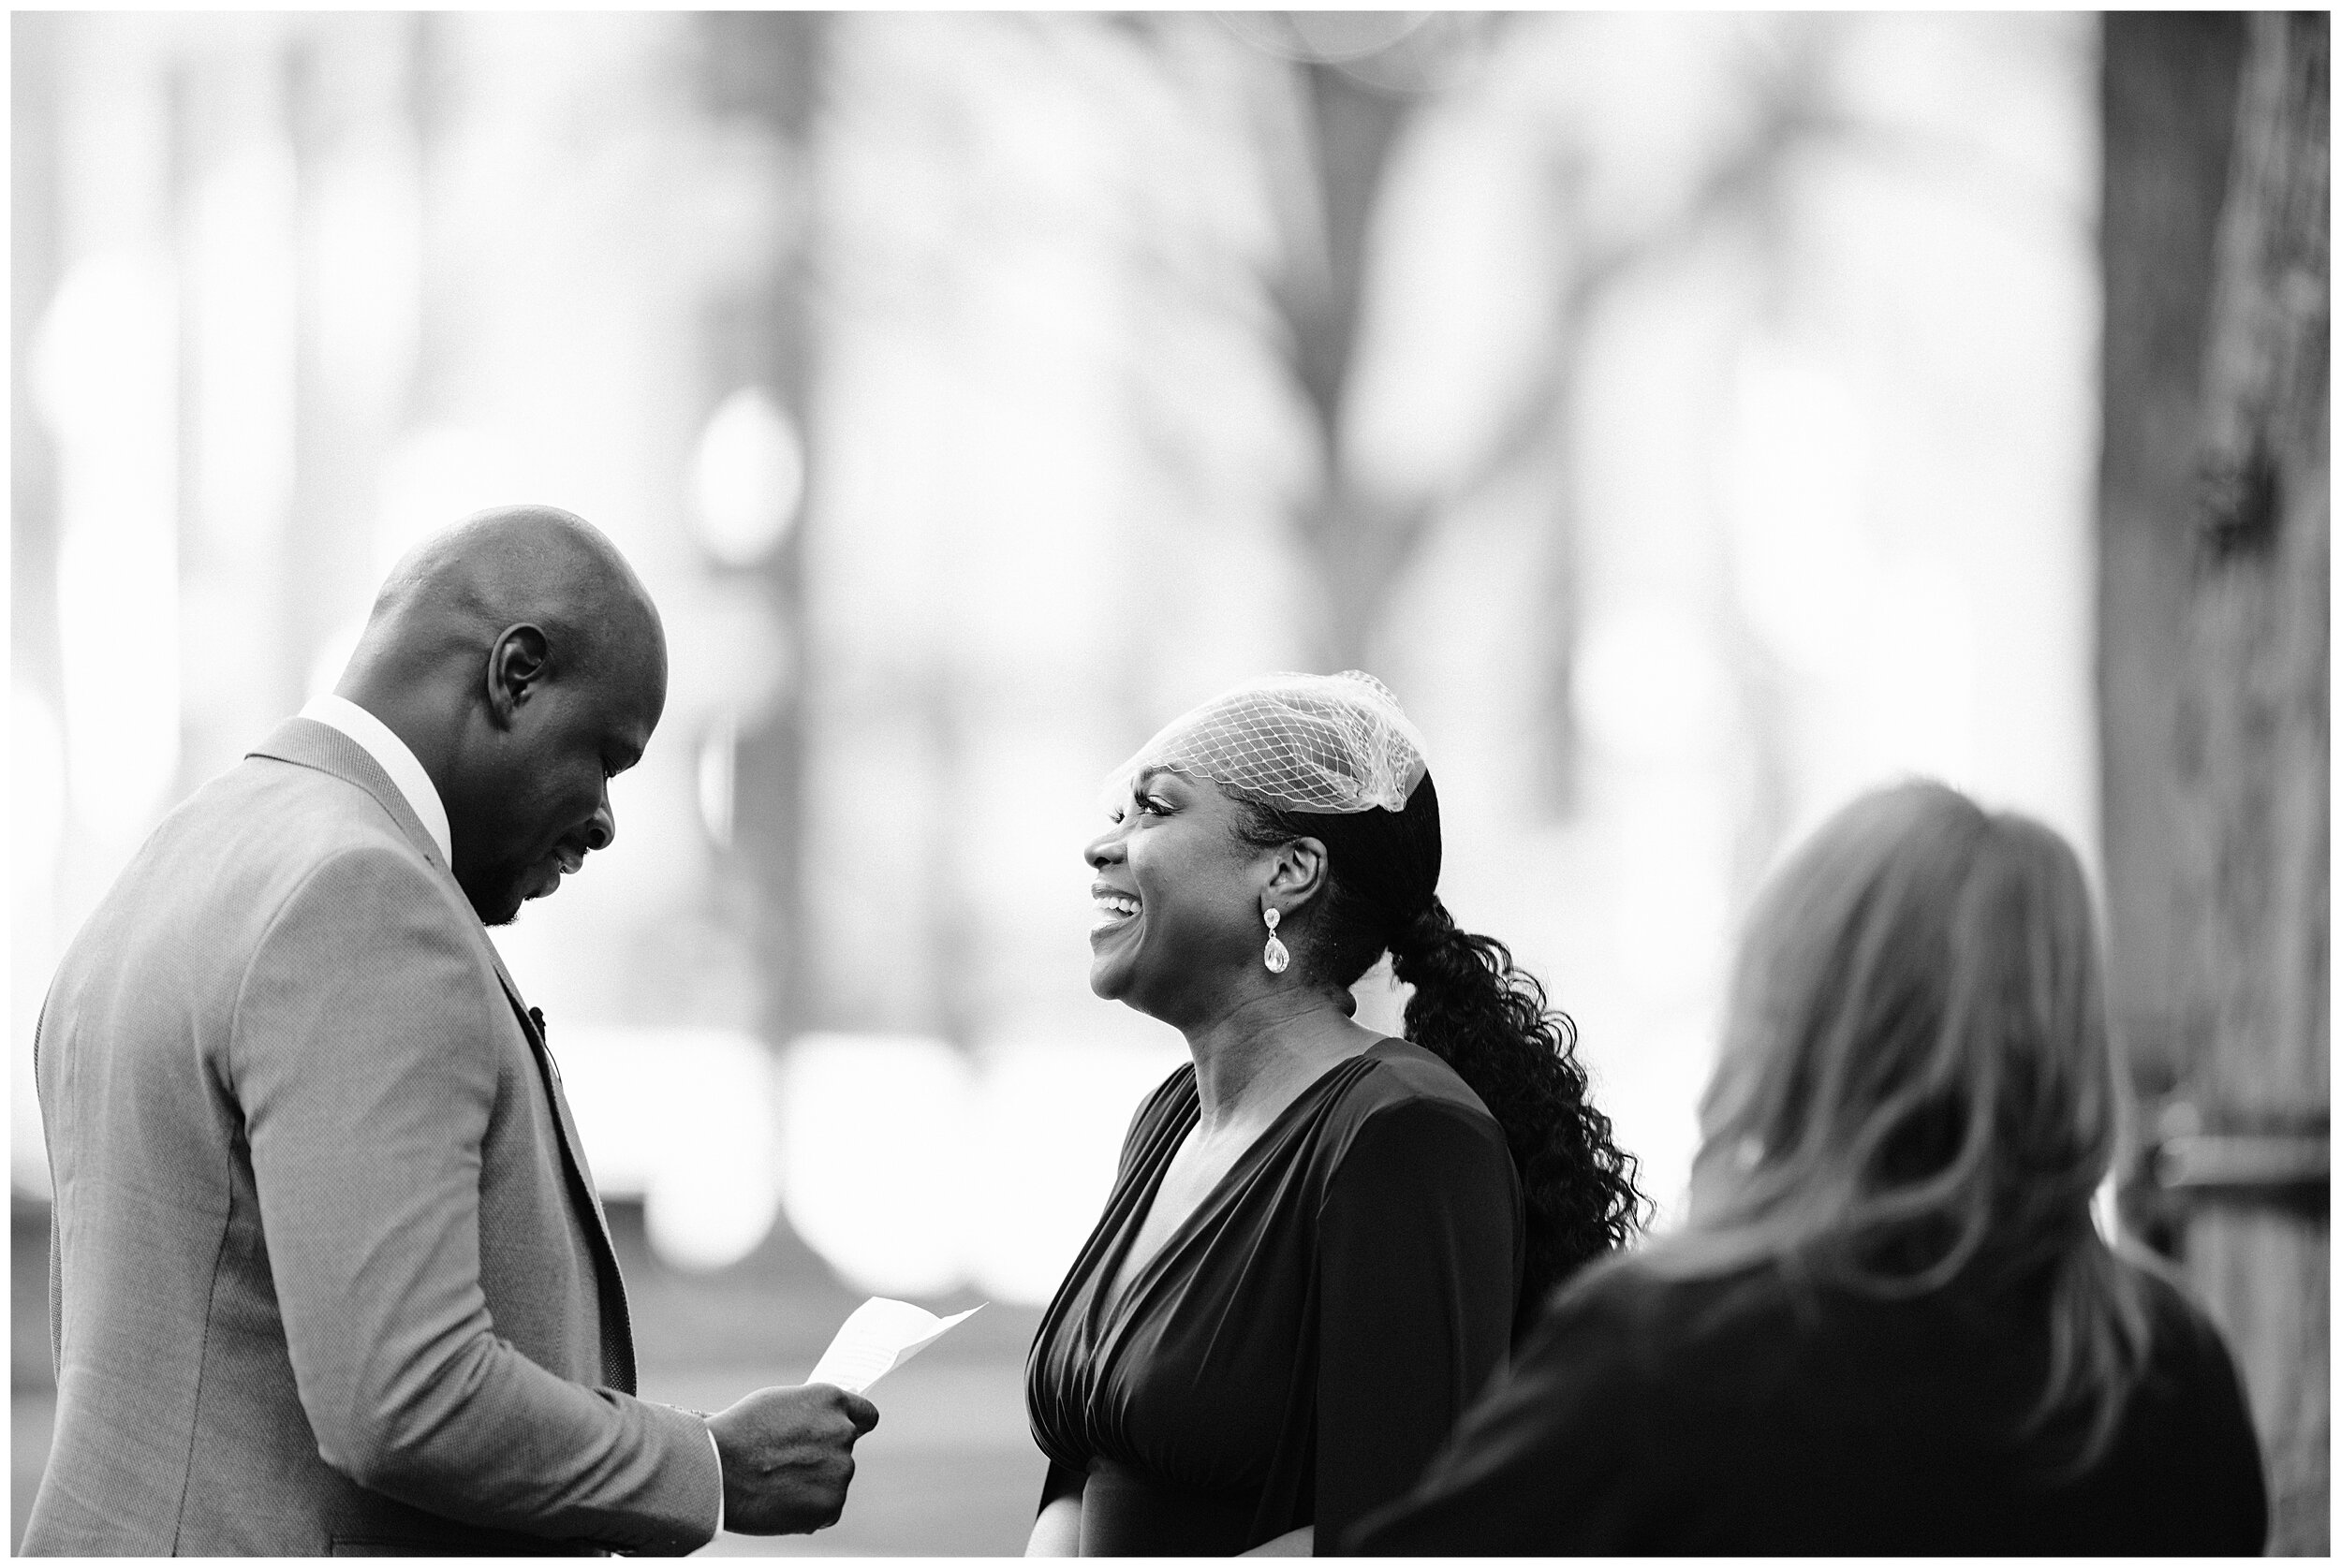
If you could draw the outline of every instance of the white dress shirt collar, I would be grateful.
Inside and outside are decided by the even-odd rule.
[[[309,700],[298,716],[328,725],[357,743],[383,769],[429,833],[444,862],[451,871],[451,840],[449,821],[442,799],[428,774],[409,748],[387,725],[361,706],[329,692]]]

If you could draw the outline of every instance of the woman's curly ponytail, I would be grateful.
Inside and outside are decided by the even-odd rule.
[[[1642,1218],[1643,1200],[1634,1182],[1636,1161],[1613,1143],[1611,1121],[1587,1099],[1587,1076],[1574,1055],[1576,1029],[1567,1015],[1551,1006],[1540,982],[1516,966],[1503,943],[1459,930],[1436,896],[1442,845],[1436,790],[1426,773],[1401,813],[1301,813],[1248,802],[1241,835],[1247,843],[1269,847],[1311,836],[1327,845],[1328,874],[1300,960],[1315,979],[1346,989],[1389,950],[1396,977],[1415,989],[1405,1014],[1406,1038],[1439,1055],[1478,1095],[1502,1129],[1523,1187],[1527,1214],[1526,1262],[1515,1329],[1526,1327],[1554,1288],[1585,1264],[1624,1244]]]
[[[1436,897],[1391,947],[1395,977],[1415,989],[1405,1013],[1406,1036],[1446,1061],[1489,1108],[1502,1129],[1524,1189],[1528,1220],[1523,1320],[1583,1264],[1624,1245],[1640,1219],[1642,1200],[1634,1183],[1635,1159],[1615,1146],[1610,1121],[1588,1098],[1586,1074],[1575,1057],[1576,1027],[1567,1014],[1551,1007],[1540,981],[1516,967],[1503,942],[1459,930]]]

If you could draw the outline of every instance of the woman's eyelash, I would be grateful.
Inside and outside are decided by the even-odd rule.
[[[1114,808],[1111,813],[1111,822],[1117,826],[1126,821],[1133,811],[1142,814],[1167,814],[1173,809],[1170,802],[1160,797],[1149,795],[1136,795],[1128,805]]]

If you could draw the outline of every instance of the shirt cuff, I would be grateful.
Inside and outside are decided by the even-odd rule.
[[[724,1505],[723,1469],[720,1447],[716,1441],[711,1426],[704,1428],[716,1459],[718,1484],[717,1503],[714,1534],[719,1537],[724,1529]]]

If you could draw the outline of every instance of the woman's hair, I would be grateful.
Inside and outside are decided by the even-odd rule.
[[[1574,1057],[1575,1025],[1549,1005],[1540,983],[1515,966],[1504,944],[1458,930],[1435,894],[1442,853],[1436,792],[1427,772],[1397,813],[1379,808],[1344,813],[1290,812],[1239,799],[1239,833],[1247,843],[1273,848],[1307,836],[1326,845],[1328,872],[1294,960],[1313,981],[1347,989],[1389,951],[1398,978],[1415,988],[1405,1012],[1406,1036],[1445,1060],[1488,1107],[1501,1128],[1522,1182],[1527,1213],[1525,1270],[1515,1327],[1526,1326],[1553,1288],[1588,1262],[1622,1245],[1640,1220],[1642,1200],[1633,1182],[1635,1160],[1613,1145],[1610,1121],[1588,1101],[1586,1073]]]
[[[2144,1297],[2093,1225],[2090,1202],[2113,1162],[2119,1112],[2093,916],[2083,874],[2070,848],[2050,828],[2013,813],[1988,813],[1950,787],[1922,781],[1872,792],[1839,812],[1774,875],[1751,912],[1733,977],[1720,1059],[1705,1093],[1686,1229],[1643,1252],[1638,1266],[1678,1276],[1715,1275],[1760,1263],[1884,1298],[1953,1289],[2045,1288],[2051,1332],[2045,1385],[2024,1429],[2070,1434],[2069,1470],[2084,1469],[2103,1453],[2144,1362],[2148,1327]]]

